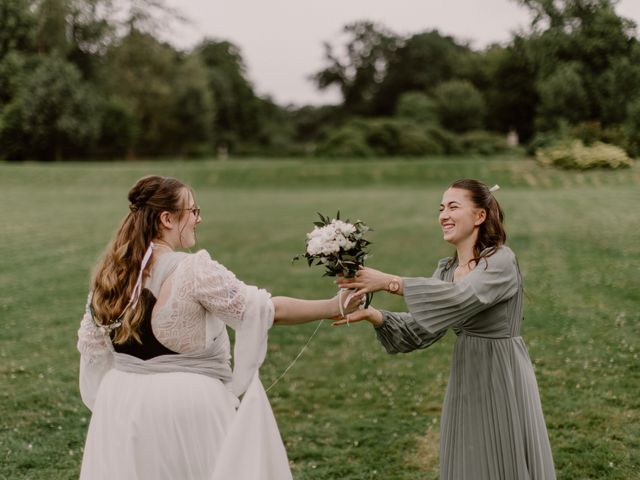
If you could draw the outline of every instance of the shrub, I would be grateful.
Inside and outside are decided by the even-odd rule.
[[[336,157],[357,157],[399,155],[415,156],[444,154],[445,150],[441,143],[428,134],[426,130],[416,123],[400,119],[388,118],[379,118],[375,119],[353,119],[344,125],[328,131],[326,140],[320,144],[316,151],[317,155]]]
[[[605,127],[598,121],[580,123],[574,126],[569,129],[569,134],[571,138],[575,138],[583,141],[586,145],[590,145],[598,141],[615,145],[625,148],[627,144],[627,140],[624,129],[622,125],[612,125]]]
[[[440,155],[446,153],[443,145],[433,138],[428,135],[424,130],[413,125],[400,130],[397,149],[396,153],[400,155],[416,156],[423,155]]]
[[[349,123],[328,131],[326,140],[320,144],[316,150],[316,154],[321,156],[336,157],[366,157],[373,156],[374,152],[369,146],[367,142],[365,129],[353,123]]]
[[[435,89],[434,96],[437,106],[438,116],[442,125],[447,128],[456,132],[462,132],[482,128],[484,124],[484,119],[486,112],[486,105],[482,94],[469,81],[463,80],[454,80],[442,83]]]
[[[426,94],[419,92],[406,92],[400,96],[396,105],[395,117],[416,122],[425,125],[434,125],[438,123],[438,116],[436,103]]]
[[[459,136],[461,149],[463,153],[481,155],[490,155],[507,152],[510,148],[506,140],[506,136],[502,134],[479,130],[464,133]]]
[[[462,145],[460,140],[460,136],[450,131],[440,127],[435,126],[427,127],[427,134],[430,139],[441,146],[444,154],[451,155],[464,154]]]
[[[590,146],[585,146],[583,142],[579,140],[574,140],[570,142],[561,142],[549,147],[540,149],[536,153],[536,159],[542,164],[546,166],[553,166],[566,169],[573,169],[584,170],[596,168],[606,168],[610,169],[627,168],[631,166],[632,162],[625,151],[621,148],[613,145],[597,142]]]

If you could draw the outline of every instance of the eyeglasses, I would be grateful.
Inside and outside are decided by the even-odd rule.
[[[194,217],[198,218],[200,215],[201,210],[200,207],[196,206],[189,208],[177,209],[177,211],[190,211],[194,216]]]

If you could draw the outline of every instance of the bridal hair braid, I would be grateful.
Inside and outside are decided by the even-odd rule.
[[[92,305],[95,323],[107,326],[119,321],[122,325],[114,330],[113,341],[118,344],[127,342],[132,338],[140,342],[139,331],[144,312],[144,302],[138,302],[134,308],[129,307],[130,296],[134,288],[144,254],[153,239],[158,237],[160,232],[160,214],[165,211],[176,211],[182,208],[182,192],[187,186],[175,178],[156,176],[142,177],[130,190],[128,196],[130,213],[123,219],[113,239],[106,249],[96,268],[92,282]],[[144,271],[144,277],[148,276],[148,271]]]
[[[469,192],[469,196],[476,208],[483,209],[486,213],[486,217],[483,223],[479,227],[478,236],[473,251],[474,256],[473,260],[477,266],[480,259],[488,257],[494,254],[500,246],[506,242],[506,233],[503,226],[504,218],[504,213],[494,195],[484,183],[474,179],[461,179],[452,183],[449,188],[463,189]],[[453,259],[454,262],[457,258],[457,252]]]

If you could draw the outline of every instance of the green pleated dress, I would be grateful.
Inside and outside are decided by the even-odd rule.
[[[428,347],[443,336],[448,329],[453,329],[457,336],[453,354],[450,378],[445,397],[441,418],[440,475],[441,480],[555,480],[555,470],[534,372],[524,341],[520,335],[523,316],[523,286],[515,255],[508,247],[502,246],[466,276],[453,283],[453,274],[456,264],[448,266],[449,259],[442,259],[432,278],[404,278],[404,297],[409,313],[383,312],[385,322],[375,330],[379,339],[389,353],[407,352]]]

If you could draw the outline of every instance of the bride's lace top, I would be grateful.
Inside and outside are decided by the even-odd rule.
[[[170,253],[159,255],[152,265],[150,275],[145,283],[145,288],[149,288],[157,300],[152,315],[152,327],[154,335],[164,346],[178,353],[193,353],[204,349],[221,333],[226,335],[225,324],[237,329],[241,322],[246,306],[247,286],[230,271],[218,262],[212,259],[207,251],[202,250],[194,254]],[[78,333],[78,349],[89,360],[98,358],[111,352],[108,336],[95,325],[87,308]],[[165,279],[163,272],[168,264],[180,260],[174,271]]]
[[[186,255],[171,275],[165,280],[164,284],[158,286],[155,280],[156,273],[160,274],[168,255],[177,255],[173,253],[162,255],[152,267],[151,274],[146,283],[158,300],[152,314],[152,330],[157,339],[168,348],[179,353],[191,353],[203,350],[224,327],[224,323],[236,329],[242,318],[245,307],[246,285],[236,278],[234,274],[218,262],[213,260],[204,249],[192,255]],[[207,323],[204,318],[210,318],[210,335],[207,334]]]

